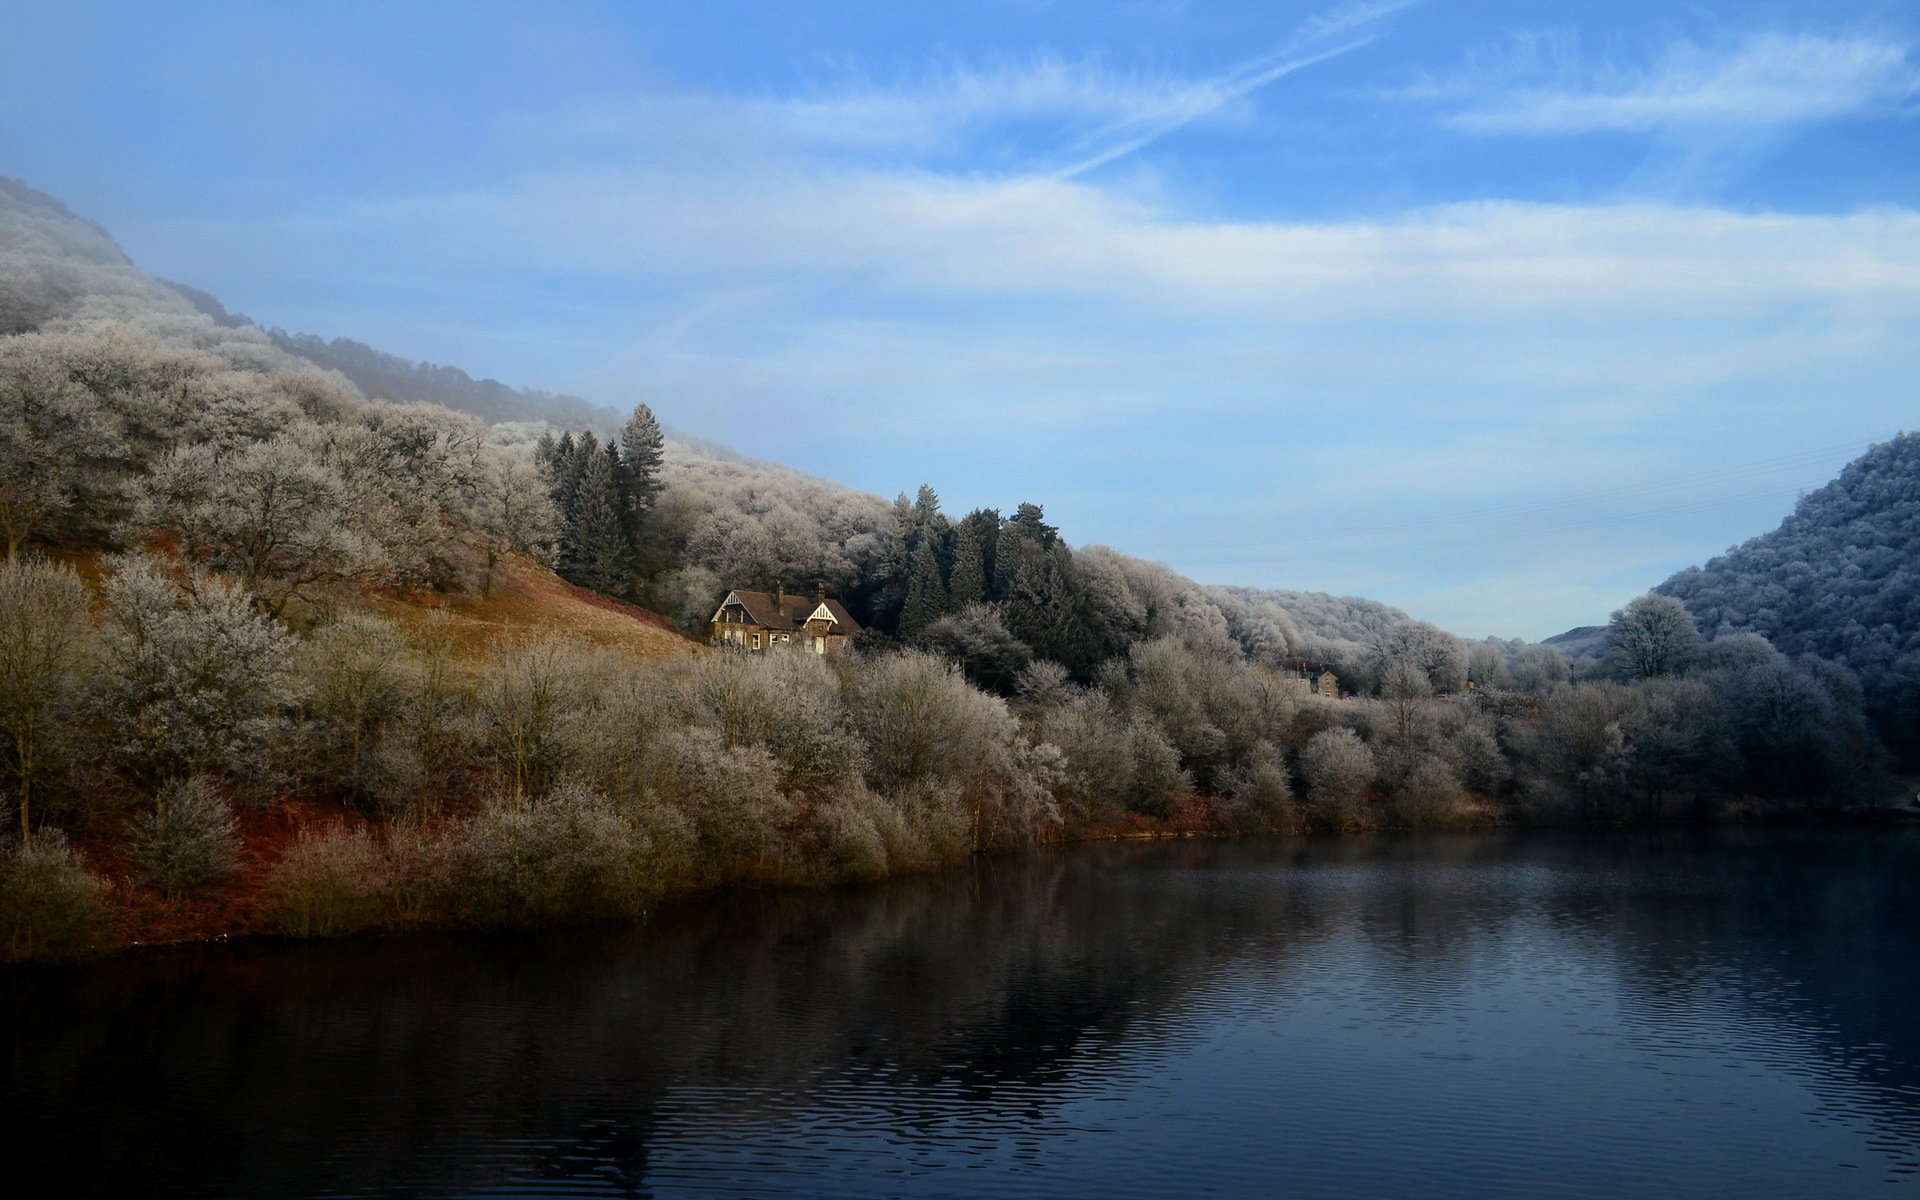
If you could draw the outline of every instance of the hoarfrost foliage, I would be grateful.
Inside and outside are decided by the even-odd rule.
[[[644,894],[634,873],[633,827],[604,795],[579,785],[567,785],[542,798],[500,796],[485,804],[480,813],[460,826],[449,839],[448,885],[462,920],[481,925],[524,925],[631,914]]]
[[[85,866],[59,830],[42,830],[37,836],[0,848],[0,957],[9,962],[73,958],[93,950],[104,936],[111,911],[107,884]]]
[[[257,611],[243,591],[214,577],[190,576],[186,587],[177,587],[150,557],[129,554],[112,561],[114,573],[105,588],[108,622],[102,638],[103,668],[94,679],[93,706],[109,753],[140,779],[156,786],[174,777],[224,770],[245,770],[279,731],[296,695],[290,661],[293,641],[282,626]]]
[[[385,906],[391,878],[387,856],[365,829],[336,828],[303,831],[270,873],[263,903],[268,927],[280,933],[301,938],[337,936],[362,930],[378,922]]]
[[[163,787],[150,810],[135,817],[129,826],[128,853],[143,879],[171,897],[196,891],[227,877],[236,869],[239,846],[238,825],[227,801],[212,779],[200,777],[171,781]]]
[[[1301,754],[1301,769],[1317,821],[1336,829],[1348,827],[1364,821],[1364,801],[1375,774],[1375,761],[1372,752],[1351,729],[1335,728],[1316,734]]]
[[[0,563],[0,740],[0,780],[14,801],[22,835],[29,833],[34,788],[55,777],[73,752],[62,736],[87,678],[92,650],[86,588],[70,569],[43,561],[17,558]]]

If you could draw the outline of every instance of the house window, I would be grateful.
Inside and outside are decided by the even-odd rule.
[[[761,648],[761,639],[760,634],[756,632],[751,635],[751,648],[756,649]]]
[[[825,638],[816,636],[812,638],[812,649],[815,654],[824,654],[825,650]]]

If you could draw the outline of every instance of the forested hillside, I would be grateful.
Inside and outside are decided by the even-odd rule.
[[[1831,655],[1790,653],[1720,617],[1705,640],[1682,604],[1650,595],[1613,615],[1604,663],[1579,681],[1552,647],[1461,640],[1390,607],[1352,598],[1200,585],[1163,566],[1070,540],[1034,498],[951,516],[931,485],[889,502],[796,472],[671,441],[645,402],[611,425],[556,426],[531,417],[542,396],[348,347],[334,371],[218,305],[142,274],[103,232],[31,189],[9,183],[0,204],[0,775],[13,831],[0,863],[0,957],[48,957],[109,943],[262,929],[304,936],[374,927],[519,924],[629,913],[663,891],[744,882],[823,882],[937,866],[984,850],[1120,832],[1290,832],[1801,810],[1880,798],[1886,782],[1855,673]],[[728,589],[818,584],[838,594],[866,629],[848,655],[699,652],[661,627],[697,632]],[[1909,514],[1846,569],[1889,580],[1910,560],[1911,454],[1901,442],[1906,484],[1875,470],[1834,511]],[[518,419],[496,423],[412,398],[442,388]],[[1327,667],[1339,675],[1337,698],[1308,686]],[[1871,663],[1871,635],[1843,648]]]
[[[1846,467],[1835,481],[1803,497],[1778,529],[1748,541],[1706,564],[1677,574],[1655,590],[1683,601],[1705,636],[1746,629],[1761,634],[1786,654],[1812,654],[1844,666],[1858,675],[1870,711],[1888,739],[1906,754],[1920,754],[1920,435],[1906,433],[1878,445]]]

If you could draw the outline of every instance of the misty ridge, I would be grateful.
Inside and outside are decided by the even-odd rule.
[[[1920,437],[1896,435],[1801,501],[1785,524],[1625,605],[1576,657],[1515,639],[1467,642],[1395,608],[1355,597],[1202,584],[1049,524],[1041,496],[953,514],[930,483],[890,501],[670,432],[646,402],[625,413],[404,360],[357,342],[263,329],[206,294],[147,276],[96,226],[24,184],[0,179],[0,755],[13,830],[0,885],[0,933],[13,959],[77,954],[135,936],[260,930],[309,936],[421,925],[515,925],[630,914],[661,894],[720,885],[870,879],[1046,841],[1129,834],[1308,833],[1835,812],[1885,802],[1920,747]],[[846,656],[702,649],[707,623],[730,590],[820,591],[841,600],[863,629]]]

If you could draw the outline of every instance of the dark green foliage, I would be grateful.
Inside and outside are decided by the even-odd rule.
[[[903,640],[916,641],[947,612],[948,601],[935,552],[929,540],[924,540],[912,553],[905,600],[899,623],[899,635]]]
[[[630,590],[632,554],[627,521],[623,512],[613,450],[610,444],[591,453],[581,481],[579,500],[572,524],[572,581],[612,596],[625,594]]]
[[[1009,633],[995,606],[974,602],[934,623],[922,638],[923,643],[959,664],[971,682],[987,691],[1004,696],[1013,694],[1023,671],[1033,660],[1033,650]]]
[[[619,447],[620,482],[631,513],[637,519],[652,510],[662,485],[660,474],[664,458],[664,439],[658,422],[649,406],[640,402],[620,430]]]
[[[991,585],[993,550],[998,537],[1000,519],[997,512],[983,509],[972,512],[958,524],[955,536],[953,562],[949,585],[949,597],[956,611],[972,604],[988,600]]]

